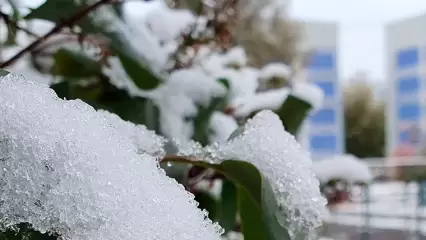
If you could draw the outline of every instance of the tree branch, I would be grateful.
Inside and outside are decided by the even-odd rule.
[[[6,14],[0,11],[0,17],[3,18],[7,26],[8,25],[9,25],[19,30],[24,32],[29,35],[34,37],[38,38],[41,37],[31,31],[23,27],[19,26],[20,25],[16,22],[10,19],[10,17]]]
[[[0,64],[0,68],[4,68],[12,64],[17,60],[27,53],[30,52],[53,35],[60,32],[64,27],[71,26],[83,18],[88,14],[103,5],[111,3],[116,0],[101,0],[87,7],[64,21],[59,23],[50,31],[33,42],[8,60]]]

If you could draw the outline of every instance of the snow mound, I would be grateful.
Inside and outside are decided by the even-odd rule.
[[[221,228],[207,218],[205,212],[198,210],[193,195],[187,192],[174,180],[166,176],[163,170],[159,169],[156,159],[148,154],[138,154],[138,148],[119,127],[114,127],[110,118],[102,115],[80,100],[68,101],[60,100],[48,86],[25,80],[21,75],[10,74],[0,79],[0,192],[0,230],[22,222],[27,222],[40,232],[50,231],[60,234],[63,239],[82,240],[135,240],[146,239],[173,240],[220,239]],[[146,141],[153,141],[146,135]]]
[[[325,183],[329,181],[329,180],[338,179],[346,180],[353,183],[358,182],[369,183],[373,178],[372,173],[368,166],[368,164],[362,161],[351,155],[344,155],[342,156],[337,156],[327,159],[319,161],[314,162],[313,167],[314,172],[317,177],[321,182]]]
[[[275,194],[282,211],[277,213],[277,218],[284,226],[288,226],[289,231],[294,236],[300,233],[313,233],[315,228],[321,225],[326,201],[320,194],[319,186],[319,182],[315,177],[311,169],[312,162],[310,156],[296,140],[292,135],[285,131],[281,121],[278,116],[269,110],[265,110],[255,115],[255,117],[248,121],[244,127],[244,131],[240,135],[225,143],[216,143],[201,150],[198,144],[191,145],[183,145],[180,154],[188,156],[197,156],[210,162],[219,162],[229,159],[236,159],[249,162],[255,165],[271,183]]]

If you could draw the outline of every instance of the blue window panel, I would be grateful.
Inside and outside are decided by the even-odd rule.
[[[322,124],[332,125],[336,124],[336,113],[334,109],[325,108],[320,110],[319,110],[311,116],[310,121],[314,124],[319,124],[324,125]]]
[[[415,76],[411,76],[409,77],[405,77],[399,78],[397,82],[398,86],[397,90],[398,88],[399,93],[404,94],[409,94],[416,93],[419,91],[420,87],[420,81],[419,77]]]
[[[420,119],[421,111],[421,109],[419,103],[408,103],[406,104],[401,104],[398,108],[398,119],[401,120],[412,120],[416,121]]]
[[[402,131],[401,133],[400,131],[398,138],[398,142],[399,144],[404,143],[409,143],[409,135],[408,131]]]
[[[395,66],[399,69],[410,67],[417,65],[418,65],[419,61],[419,52],[418,48],[412,47],[410,48],[402,49],[401,51],[397,52],[396,61],[397,66]]]
[[[313,52],[310,58],[309,64],[309,68],[315,70],[332,70],[335,66],[335,58],[334,54],[321,51],[316,51],[314,52]]]
[[[334,97],[335,93],[335,83],[333,82],[317,82],[316,84],[324,93],[325,97]]]
[[[337,137],[334,135],[315,135],[310,137],[310,148],[312,152],[331,152],[333,153],[337,152]]]

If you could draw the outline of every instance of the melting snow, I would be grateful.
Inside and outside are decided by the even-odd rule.
[[[164,171],[160,170],[154,157],[146,154],[138,154],[138,147],[130,139],[127,131],[123,133],[123,128],[136,128],[122,122],[115,128],[111,117],[106,117],[79,100],[73,101],[60,100],[48,86],[25,80],[20,75],[10,74],[0,79],[0,203],[0,221],[3,228],[22,222],[30,222],[39,232],[51,231],[61,234],[64,239],[81,240],[132,240],[149,239],[177,240],[220,239],[220,228],[206,217],[206,213],[199,210],[192,194],[188,193],[174,180],[166,176]],[[138,141],[142,142],[144,137],[137,133]],[[157,142],[147,135],[145,141]]]

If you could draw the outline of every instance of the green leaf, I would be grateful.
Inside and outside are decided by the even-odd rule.
[[[117,15],[122,19],[123,19],[124,15],[124,3],[120,2],[122,3],[117,3],[112,5],[113,8]]]
[[[212,195],[207,192],[197,192],[193,195],[195,195],[195,199],[199,204],[198,208],[207,210],[209,213],[209,218],[214,221],[216,221],[218,209],[218,202]]]
[[[125,49],[127,45],[122,45],[119,47],[113,47],[115,53],[119,56],[121,63],[127,74],[140,89],[149,90],[153,89],[159,86],[161,82],[160,78],[151,72],[148,68],[143,65],[141,61],[145,60],[141,56],[137,56],[135,52],[133,53],[129,53],[130,51]]]
[[[54,64],[52,68],[52,74],[74,78],[84,78],[96,76],[101,73],[101,64],[98,62],[90,58],[83,53],[82,52],[74,51],[66,49],[59,49],[54,56]]]
[[[41,233],[33,229],[32,225],[28,223],[20,223],[8,228],[2,232],[0,232],[0,239],[5,240],[55,240],[59,239],[59,235],[50,233],[51,232]]]
[[[224,179],[222,186],[220,208],[218,220],[220,225],[225,229],[225,232],[235,230],[236,225],[237,207],[237,190],[233,182]]]
[[[289,95],[278,111],[275,111],[279,116],[286,130],[293,135],[297,135],[300,128],[304,120],[307,116],[312,107],[310,104],[294,96]]]
[[[0,77],[2,77],[7,75],[11,72],[9,72],[0,68]]]
[[[227,179],[232,181],[237,186],[238,200],[238,206],[241,219],[242,230],[245,240],[257,240],[261,239],[274,240],[290,240],[286,224],[277,213],[282,212],[276,200],[271,186],[269,183],[255,166],[248,162],[232,160],[226,160],[219,164],[212,164],[200,161],[193,161],[179,157],[174,162],[187,163],[202,167],[210,168],[224,175]]]
[[[244,240],[260,240],[258,239],[273,240],[268,238],[268,233],[266,227],[266,223],[264,222],[262,209],[258,203],[253,199],[246,189],[239,187],[238,190],[238,202],[239,210],[241,221],[241,231],[244,236]]]
[[[271,185],[267,179],[263,178],[262,197],[262,206],[265,223],[268,228],[269,239],[274,240],[289,240],[291,239],[289,235],[288,231],[289,230],[282,226],[287,224],[281,217],[281,216],[276,213],[283,212],[277,201],[273,190]]]
[[[262,195],[261,191],[262,187],[262,175],[256,167],[250,163],[242,161],[230,160],[226,160],[219,164],[220,169],[221,169],[227,178],[235,183],[239,186],[243,186],[244,188],[250,195],[256,203],[260,204]]]
[[[226,97],[217,97],[212,99],[210,103],[207,107],[201,106],[199,106],[197,115],[194,120],[194,132],[193,139],[203,145],[207,145],[209,142],[209,138],[210,131],[209,133],[210,120],[214,112],[215,111],[219,110],[224,107],[227,98]]]
[[[29,14],[27,14],[24,18],[28,20],[31,19],[42,19],[50,21],[57,23],[62,21],[66,18],[71,16],[87,6],[82,0],[82,4],[77,4],[77,1],[73,0],[47,0],[37,8],[32,10]],[[66,10],[66,14],[64,14],[64,11],[59,11],[59,9]]]
[[[92,20],[86,17],[77,23],[83,30],[84,33],[101,33],[108,37],[110,41],[111,52],[119,57],[126,72],[139,88],[147,90],[156,88],[161,82],[160,77],[150,71],[148,67],[143,64],[146,63],[146,59],[128,42],[131,41],[125,33],[126,29],[108,29],[107,26],[103,26],[90,21]],[[25,17],[27,19],[44,19],[58,23],[64,20],[64,16],[62,11],[58,11],[57,9],[67,9],[68,14],[67,17],[78,12],[87,7],[87,4],[76,4],[76,0],[48,0],[38,8],[34,10]],[[107,6],[101,6],[104,8],[108,7],[113,8],[109,5]]]

